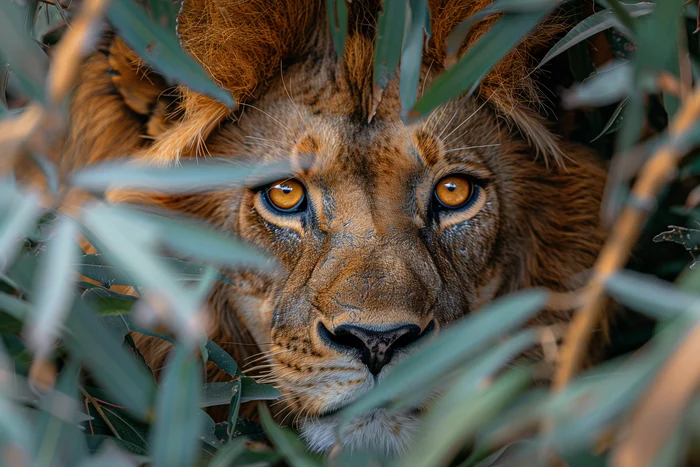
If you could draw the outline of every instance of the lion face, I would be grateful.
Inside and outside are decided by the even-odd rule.
[[[268,252],[281,265],[276,272],[225,271],[234,285],[218,284],[209,300],[212,322],[210,337],[241,361],[250,354],[246,372],[278,387],[284,396],[276,407],[279,420],[292,420],[315,451],[328,451],[335,442],[336,412],[372,389],[401,361],[451,323],[497,297],[519,289],[538,286],[561,292],[577,288],[595,259],[604,237],[598,214],[606,173],[587,149],[557,140],[528,104],[537,97],[528,65],[529,49],[551,36],[547,25],[540,27],[484,77],[475,96],[445,104],[419,123],[403,124],[398,84],[394,79],[379,97],[373,88],[372,66],[377,0],[347,2],[349,27],[342,58],[335,53],[326,28],[324,1],[238,2],[232,7],[229,0],[185,0],[177,23],[183,45],[243,106],[237,113],[185,88],[171,89],[157,79],[123,43],[108,34],[85,65],[71,105],[71,124],[61,159],[78,166],[129,154],[154,163],[172,163],[183,157],[209,155],[256,162],[284,162],[294,169],[277,181],[249,189],[232,189],[197,195],[113,197],[115,201],[146,202],[196,215]],[[420,407],[400,413],[375,412],[352,422],[339,440],[349,447],[388,452],[403,451],[417,428]],[[490,0],[430,0],[432,37],[425,52],[419,89],[425,88],[444,68],[446,38],[457,24],[488,4]],[[142,337],[138,346],[154,368],[160,368],[168,351],[167,342]],[[550,305],[531,324],[552,324],[568,320],[571,310]],[[544,153],[566,156],[565,168],[535,156]],[[465,39],[465,48],[488,28],[488,20]],[[208,379],[228,378],[212,368]]]
[[[214,294],[213,307],[218,323],[236,321],[250,332],[264,352],[255,365],[265,381],[273,383],[284,395],[280,417],[295,420],[312,449],[326,451],[334,445],[334,413],[372,389],[395,365],[447,325],[498,296],[522,287],[543,286],[565,291],[575,284],[566,282],[591,266],[601,239],[596,215],[604,178],[602,171],[586,153],[569,148],[573,159],[565,169],[549,168],[535,161],[527,145],[500,126],[485,103],[467,99],[449,104],[418,124],[404,125],[390,89],[371,125],[353,114],[352,92],[334,82],[329,66],[311,62],[290,68],[262,98],[247,107],[237,123],[226,124],[209,140],[208,152],[267,162],[288,161],[294,170],[275,183],[216,196],[218,222],[277,258],[281,267],[273,276],[234,271],[236,287],[223,286]],[[356,421],[342,437],[347,445],[394,452],[403,450],[417,426],[416,411],[391,415],[380,412]],[[548,310],[538,321],[549,324],[566,319],[566,310]]]

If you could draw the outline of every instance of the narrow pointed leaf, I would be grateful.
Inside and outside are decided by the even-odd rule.
[[[48,242],[47,251],[40,263],[38,288],[34,311],[29,326],[28,341],[31,347],[40,355],[47,353],[50,347],[58,336],[58,330],[68,312],[74,297],[73,292],[73,282],[75,278],[75,272],[72,267],[75,258],[78,254],[77,237],[77,229],[72,221],[63,218],[57,222],[55,238]]]
[[[473,45],[457,63],[435,80],[409,113],[407,118],[412,119],[424,116],[443,103],[458,97],[467,90],[473,92],[480,81],[493,67],[502,58],[530,31],[546,16],[548,10],[544,9],[537,11],[518,14],[506,13]]]
[[[197,458],[201,428],[200,407],[202,384],[202,374],[197,356],[192,352],[188,352],[185,347],[176,347],[173,359],[168,363],[164,372],[162,385],[156,405],[157,413],[150,437],[151,441],[154,467],[184,467],[192,465]]]
[[[203,69],[200,64],[182,49],[174,30],[169,29],[151,20],[145,11],[131,0],[114,0],[108,10],[108,19],[118,30],[121,38],[141,57],[169,80],[187,86],[193,90],[210,96],[220,101],[229,107],[234,108],[236,104],[231,93],[223,89],[213,82]]]

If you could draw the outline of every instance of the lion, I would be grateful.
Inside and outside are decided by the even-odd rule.
[[[279,181],[260,186],[186,195],[113,194],[114,201],[151,203],[198,217],[273,255],[281,266],[276,272],[224,271],[234,285],[219,283],[209,297],[213,339],[242,362],[255,353],[263,376],[282,391],[294,423],[312,451],[328,452],[335,442],[336,412],[372,389],[421,342],[497,297],[525,288],[540,287],[563,293],[580,288],[606,237],[598,215],[606,177],[605,165],[586,147],[557,138],[539,113],[540,95],[533,77],[532,51],[550,42],[564,26],[556,17],[541,24],[482,79],[476,92],[442,105],[425,118],[407,125],[401,118],[398,76],[392,79],[378,100],[373,83],[373,55],[379,0],[348,1],[348,29],[343,56],[337,56],[327,24],[325,0],[184,0],[177,23],[182,46],[241,104],[236,111],[189,89],[170,85],[136,56],[113,32],[104,33],[97,51],[85,61],[71,104],[69,130],[63,149],[62,171],[126,155],[154,164],[172,164],[186,158],[214,156],[265,162],[287,161],[295,169]],[[351,423],[340,441],[348,447],[399,453],[408,446],[420,420],[416,410],[390,414],[380,411]],[[489,4],[489,0],[429,0],[432,33],[425,47],[419,86],[420,93],[446,69],[446,39],[458,24]],[[160,368],[169,350],[167,343],[142,336],[137,342],[153,368]],[[550,303],[532,324],[555,325],[569,321],[573,305]],[[466,37],[460,53],[464,53],[498,18],[478,22]],[[207,369],[211,382],[226,378],[214,367]]]

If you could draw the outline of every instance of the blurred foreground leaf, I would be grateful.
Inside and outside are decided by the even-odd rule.
[[[220,101],[229,107],[234,108],[236,104],[230,92],[224,90],[212,81],[197,61],[183,51],[174,30],[169,29],[151,20],[145,11],[130,0],[114,0],[108,10],[108,19],[118,30],[121,38],[138,54],[148,63],[170,80],[186,86],[193,90],[210,96]]]

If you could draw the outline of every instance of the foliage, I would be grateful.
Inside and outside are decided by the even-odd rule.
[[[54,190],[48,202],[30,188],[16,184],[11,170],[16,147],[45,130],[34,116],[62,112],[68,93],[57,85],[78,62],[47,58],[41,49],[76,37],[86,42],[95,38],[67,26],[81,11],[57,0],[19,2],[0,0],[0,55],[11,65],[0,74],[0,281],[0,456],[3,465],[275,465],[446,465],[451,462],[463,466],[544,465],[557,458],[571,465],[677,465],[691,457],[700,426],[692,420],[700,404],[693,385],[685,395],[668,389],[687,386],[700,376],[699,365],[673,366],[696,347],[700,304],[700,270],[690,270],[698,251],[694,187],[700,162],[691,150],[698,143],[696,82],[700,72],[696,2],[599,0],[594,6],[584,0],[498,0],[479,16],[501,15],[488,34],[415,100],[424,35],[429,33],[427,0],[385,0],[377,35],[375,85],[382,90],[398,68],[405,119],[421,117],[447,100],[474,91],[489,69],[555,8],[576,23],[540,60],[549,84],[568,87],[558,114],[562,135],[590,144],[612,163],[603,215],[612,226],[623,209],[651,210],[628,270],[607,272],[602,283],[607,294],[646,320],[613,329],[612,358],[552,391],[534,386],[543,365],[508,365],[512,358],[533,345],[546,346],[555,329],[518,329],[546,304],[548,293],[532,289],[507,296],[459,322],[399,366],[377,388],[341,412],[344,422],[374,407],[389,410],[409,406],[441,387],[444,396],[428,409],[416,443],[400,459],[382,459],[371,453],[334,451],[327,460],[308,453],[290,428],[278,427],[264,407],[258,423],[239,416],[241,403],[277,399],[279,392],[244,376],[233,358],[204,334],[201,308],[216,281],[227,281],[226,268],[272,268],[275,264],[250,247],[195,220],[105,203],[87,205],[78,213],[62,213],[57,167],[37,152],[31,156]],[[130,0],[114,0],[109,7],[96,8],[85,21],[106,21],[165,78],[234,105],[232,97],[210,80],[199,64],[181,50],[174,29],[176,8],[170,0],[149,0],[150,15]],[[207,159],[194,167],[146,168],[120,163],[88,167],[60,182],[89,191],[99,199],[110,188],[151,189],[173,193],[249,183],[276,174],[277,167],[241,167]],[[668,188],[641,200],[630,195],[632,181],[647,160],[655,160],[661,147],[673,150],[680,168]],[[136,347],[133,336],[142,333],[170,341],[174,349],[158,381]],[[343,52],[347,14],[344,0],[328,0],[328,18],[337,52]],[[207,361],[228,373],[230,381],[205,383],[204,367]],[[202,408],[227,405],[229,421],[217,424]],[[588,41],[597,37],[610,46],[605,67]],[[87,255],[78,247],[78,235],[95,250]],[[459,26],[454,34],[466,34],[474,18]],[[683,116],[683,131],[668,131]],[[653,417],[660,411],[676,418]]]

